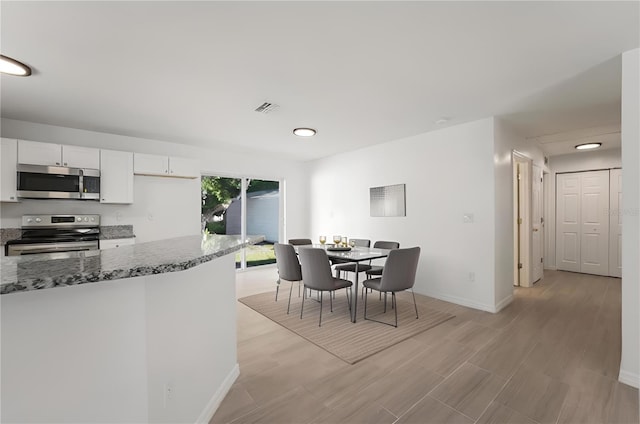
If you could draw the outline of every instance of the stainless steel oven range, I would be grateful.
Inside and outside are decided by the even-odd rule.
[[[99,247],[100,221],[100,215],[24,215],[22,219],[22,239],[8,241],[5,246],[5,255],[10,256],[27,255],[31,254],[65,252],[66,256],[73,256],[73,252],[79,252],[98,251]]]

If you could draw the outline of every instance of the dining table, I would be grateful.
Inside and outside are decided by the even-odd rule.
[[[329,259],[335,260],[341,263],[355,263],[355,277],[353,283],[356,290],[352,292],[351,301],[351,320],[354,324],[357,320],[357,312],[359,276],[358,265],[364,262],[368,262],[375,259],[386,258],[391,250],[387,249],[364,247],[360,247],[340,248],[330,244],[320,245],[322,244],[315,245],[295,246],[299,248],[311,247],[324,249]]]

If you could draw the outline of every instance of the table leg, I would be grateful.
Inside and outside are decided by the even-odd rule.
[[[358,284],[359,277],[358,266],[358,262],[356,262],[355,265],[355,280],[354,282],[355,290],[354,294],[352,294],[353,301],[352,310],[352,322],[356,324],[357,310],[357,303],[359,295]]]

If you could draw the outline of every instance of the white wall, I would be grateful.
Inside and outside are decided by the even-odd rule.
[[[548,179],[548,191],[544,195],[549,210],[553,212],[553,215],[547,217],[545,224],[545,234],[546,246],[544,258],[545,269],[556,269],[556,218],[555,214],[556,206],[556,177],[557,173],[570,172],[576,172],[616,168],[620,168],[622,164],[621,153],[621,149],[609,149],[607,150],[583,151],[570,154],[554,156],[549,158],[549,172],[546,176]]]
[[[276,180],[285,180],[286,192],[285,214],[287,218],[287,233],[294,235],[306,233],[308,228],[307,200],[307,181],[303,163],[266,157],[253,153],[244,154],[159,141],[33,123],[2,118],[1,133],[2,137],[147,153],[187,157],[199,159],[202,173],[212,175],[245,176]],[[200,187],[198,179],[188,180],[141,176],[135,176],[134,205],[105,205],[92,202],[36,200],[28,199],[16,204],[0,203],[0,228],[20,227],[20,217],[25,214],[36,213],[96,213],[102,215],[102,225],[133,225],[138,242],[155,240],[183,235],[200,233]]]
[[[310,180],[311,237],[315,240],[322,234],[330,237],[335,234],[374,240],[394,240],[400,242],[401,247],[420,246],[422,250],[415,288],[416,292],[485,310],[495,310],[494,284],[494,176],[493,119],[490,118],[386,143],[312,162]],[[369,217],[369,187],[406,183],[406,217]],[[475,222],[471,224],[462,223],[464,213],[473,213]],[[470,281],[470,272],[475,274],[474,281]]]
[[[495,205],[495,302],[499,309],[509,303],[513,294],[514,257],[513,194],[513,175],[512,152],[516,150],[531,159],[534,164],[544,169],[544,156],[541,150],[532,142],[527,142],[525,138],[516,133],[505,121],[495,118],[494,125]]]
[[[640,300],[640,269],[639,265],[640,251],[640,108],[640,48],[622,54],[622,140],[623,194],[622,198],[623,222],[622,249],[622,351],[619,380],[636,387],[640,387],[640,350],[639,346],[640,318],[639,310]]]

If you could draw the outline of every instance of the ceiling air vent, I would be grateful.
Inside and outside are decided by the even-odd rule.
[[[268,114],[273,111],[280,107],[276,104],[274,104],[269,102],[265,102],[259,106],[255,109],[255,111],[261,113]]]

